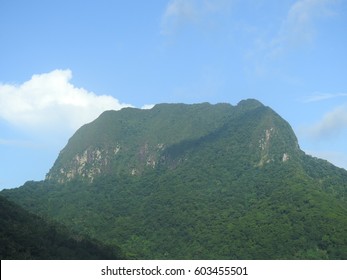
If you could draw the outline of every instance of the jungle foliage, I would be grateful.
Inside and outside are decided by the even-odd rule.
[[[311,157],[300,150],[297,140],[289,124],[269,108],[254,100],[246,100],[234,107],[227,104],[212,105],[206,104],[193,105],[167,104],[158,105],[150,110],[123,109],[119,112],[106,112],[95,121],[81,128],[71,139],[58,158],[55,165],[51,170],[54,174],[53,179],[40,182],[28,182],[18,189],[4,190],[2,194],[42,217],[52,219],[64,224],[73,231],[85,234],[110,246],[120,246],[128,258],[139,259],[347,259],[347,171],[336,167],[326,161]],[[59,169],[68,165],[71,158],[92,146],[113,146],[115,142],[120,143],[124,149],[114,157],[114,162],[89,183],[81,176],[58,184]],[[165,148],[155,153],[157,161],[156,166],[147,166],[145,158],[140,174],[130,174],[129,169],[140,166],[143,160],[142,146],[149,144],[165,143]]]
[[[50,222],[30,213],[19,206],[0,195],[0,259],[37,259],[42,260],[53,259],[51,260],[72,259],[85,260],[89,259],[93,260],[98,259],[120,259],[125,257],[119,248],[104,245],[99,241],[90,239],[84,235],[71,232],[64,226],[55,222]]]

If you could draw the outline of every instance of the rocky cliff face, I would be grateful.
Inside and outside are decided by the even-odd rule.
[[[95,176],[99,175],[103,171],[107,169],[110,163],[117,155],[120,152],[121,146],[116,144],[115,147],[100,148],[96,147],[90,146],[81,153],[79,153],[73,156],[72,159],[63,166],[59,168],[59,170],[54,172],[50,172],[46,177],[47,180],[55,180],[60,183],[63,183],[78,177],[87,179],[87,180],[92,182]]]
[[[71,159],[62,164],[60,164],[58,160],[46,177],[46,180],[52,180],[60,183],[64,183],[73,179],[81,179],[93,182],[95,177],[101,174],[116,172],[121,172],[132,176],[139,175],[146,169],[155,169],[160,159],[160,154],[165,148],[165,143],[150,144],[145,142],[137,147],[130,147],[126,145],[117,144],[103,147],[88,146],[85,150],[72,156]],[[129,153],[130,148],[133,152]]]

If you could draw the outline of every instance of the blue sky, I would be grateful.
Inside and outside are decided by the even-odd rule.
[[[18,187],[28,180],[42,180],[68,139],[78,127],[96,118],[102,111],[130,106],[141,108],[164,102],[170,103],[227,102],[235,105],[242,99],[255,98],[271,107],[290,123],[298,137],[301,148],[309,154],[326,159],[341,167],[347,168],[347,0],[186,0],[122,1],[100,0],[96,1],[62,0],[0,0],[0,188]]]

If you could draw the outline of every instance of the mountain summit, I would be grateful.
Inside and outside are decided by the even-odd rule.
[[[347,171],[336,167],[328,162],[306,155],[300,148],[296,137],[290,125],[270,108],[256,100],[247,99],[234,106],[227,104],[159,104],[148,110],[128,108],[117,111],[107,111],[94,121],[82,127],[70,138],[43,182],[29,182],[17,189],[2,191],[3,195],[36,214],[59,221],[72,229],[111,245],[119,245],[129,258],[140,259],[347,259],[347,201]]]

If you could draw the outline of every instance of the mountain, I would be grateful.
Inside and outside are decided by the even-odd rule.
[[[240,101],[235,107],[229,104],[160,104],[147,111],[132,108],[105,112],[93,122],[82,127],[73,135],[42,182],[28,182],[20,188],[2,191],[3,195],[41,216],[55,219],[76,231],[81,232],[110,245],[119,244],[126,253],[128,258],[149,259],[347,259],[347,204],[346,200],[347,184],[347,171],[322,160],[306,155],[300,148],[291,126],[270,108],[254,99]]]
[[[8,259],[118,259],[123,257],[120,251],[110,247],[105,246],[98,242],[70,232],[64,227],[55,223],[49,223],[41,218],[28,212],[21,207],[9,201],[0,195],[0,256],[1,260]]]
[[[181,159],[177,153],[185,153],[193,150],[195,146],[210,142],[220,137],[226,137],[231,140],[237,141],[247,133],[255,142],[249,144],[241,149],[237,146],[227,145],[236,150],[254,149],[254,165],[262,165],[267,162],[290,157],[295,155],[298,148],[297,139],[286,123],[270,109],[265,107],[255,99],[242,102],[235,108],[228,104],[220,104],[213,106],[207,103],[195,105],[171,104],[156,105],[152,110],[124,109],[119,112],[110,111],[103,114],[94,122],[83,127],[71,138],[67,146],[63,149],[54,165],[47,176],[47,180],[63,183],[75,178],[84,179],[90,182],[100,174],[110,173],[115,174],[140,175],[146,170],[169,164],[174,165],[172,156]],[[272,147],[281,148],[281,154],[270,154]],[[254,127],[250,127],[257,116],[263,120],[258,124]],[[268,146],[269,140],[281,142]],[[252,111],[253,115],[244,114],[244,112]]]

